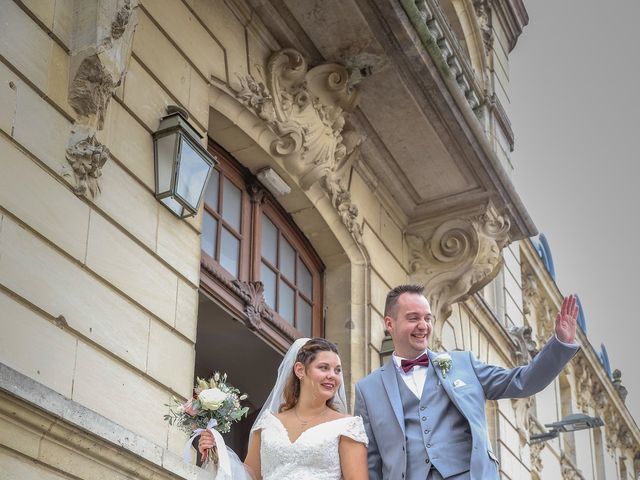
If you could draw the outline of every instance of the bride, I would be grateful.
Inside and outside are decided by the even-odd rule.
[[[245,464],[256,479],[269,480],[364,480],[368,479],[367,458],[367,447],[368,441],[361,417],[348,416],[339,355],[336,345],[322,338],[304,339],[295,341],[280,364],[276,383],[252,428]],[[213,436],[205,431],[199,439],[199,449],[201,453],[214,446]]]

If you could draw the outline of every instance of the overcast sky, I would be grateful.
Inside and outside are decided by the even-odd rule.
[[[525,1],[530,21],[511,56],[511,118],[515,134],[516,150],[513,155],[515,184],[536,225],[550,242],[557,275],[556,281],[563,294],[578,293],[585,311],[589,341],[598,351],[602,342],[607,348],[612,369],[621,368],[623,384],[630,390],[626,404],[640,425],[640,314],[638,306],[640,297],[640,121],[640,43],[637,31],[640,8],[639,0],[613,0],[609,2],[591,0],[533,1]]]

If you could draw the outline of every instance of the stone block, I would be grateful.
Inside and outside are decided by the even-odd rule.
[[[48,469],[44,466],[34,461],[13,453],[11,450],[2,449],[0,452],[0,465],[2,465],[2,472],[0,472],[0,477],[4,480],[30,479],[47,480],[68,480],[69,477],[60,473]],[[37,438],[34,442],[37,446]]]
[[[132,58],[130,61],[124,84],[124,101],[127,106],[150,130],[154,131],[158,129],[160,118],[166,114],[166,105],[175,104],[175,102],[171,97],[141,65],[136,58]]]
[[[52,101],[71,116],[76,116],[68,101],[69,76],[70,58],[67,54],[58,44],[54,42],[51,48],[51,55],[49,65],[48,79],[46,93]]]
[[[158,213],[157,248],[156,253],[186,278],[195,286],[199,285],[200,271],[201,242],[199,233],[186,223],[173,215],[168,209],[164,208],[160,205]]]
[[[403,243],[404,237],[401,229],[388,212],[384,208],[380,208],[380,237],[392,255],[399,263],[402,261]]]
[[[101,193],[94,199],[94,203],[125,230],[142,242],[151,250],[155,250],[158,224],[158,209],[162,208],[152,193],[137,181],[115,161],[107,161],[102,170],[101,185]]]
[[[41,90],[45,92],[47,84],[48,68],[52,39],[14,2],[2,2],[2,16],[0,32],[0,54],[10,63]],[[46,6],[43,5],[42,13],[46,15]]]
[[[193,387],[193,375],[195,363],[195,351],[194,344],[184,339],[166,326],[156,321],[152,321],[150,328],[147,373],[154,378],[183,396],[189,398]]]
[[[53,28],[55,6],[56,0],[22,0],[22,4],[49,29]]]
[[[103,141],[114,155],[127,169],[153,192],[155,192],[154,161],[153,150],[153,139],[151,134],[117,102],[111,101],[109,105],[105,126],[106,136]]]
[[[375,271],[371,271],[370,276],[371,302],[372,306],[382,318],[384,315],[384,308],[387,294],[391,288],[389,284]]]
[[[187,7],[181,2],[176,2],[172,0],[144,0],[141,2],[144,7],[189,60],[193,63],[205,79],[209,79],[213,76],[223,81],[227,79],[225,63],[225,52],[220,44],[202,25]]]
[[[192,69],[187,61],[156,26],[142,9],[139,13],[139,22],[133,39],[133,53],[153,74],[170,93],[183,105],[187,105],[189,100],[189,81]]]
[[[73,8],[74,0],[55,0],[55,9],[52,29],[54,33],[69,49],[72,43],[73,23]]]
[[[371,323],[370,328],[371,343],[375,348],[379,350],[381,348],[383,340],[385,337],[385,329],[383,315],[379,313],[375,310],[371,309],[370,314]]]
[[[1,362],[30,377],[67,397],[71,397],[73,372],[74,368],[77,341],[75,337],[55,326],[36,312],[21,304],[0,291],[0,329],[3,333],[0,337]]]
[[[204,129],[208,128],[209,109],[210,110],[208,99],[211,87],[202,77],[198,75],[192,70],[190,76],[189,101],[187,107],[192,119],[200,124]]]
[[[409,276],[408,273],[400,263],[391,253],[386,247],[379,237],[365,224],[363,231],[363,240],[365,247],[370,252],[376,252],[376,255],[371,255],[371,263],[374,269],[379,273],[384,275],[384,281],[392,287],[407,282]]]
[[[245,33],[245,28],[243,24],[230,9],[224,1],[212,2],[209,0],[194,0],[193,9],[200,19],[215,36],[224,48],[226,55],[229,79],[230,83],[237,82],[237,77],[247,75],[247,43]]]
[[[379,233],[380,229],[380,214],[381,208],[380,203],[371,189],[361,177],[357,171],[353,171],[351,179],[350,190],[353,202],[358,206],[359,216],[359,221],[363,220],[370,225],[373,230]]]
[[[0,283],[19,296],[27,300],[53,317],[63,317],[61,321],[143,372],[146,366],[149,320],[148,316],[83,268],[8,218],[4,216],[0,237]]]
[[[170,325],[174,325],[177,291],[177,276],[161,263],[160,260],[144,249],[101,216],[96,214],[91,215],[86,265],[122,292],[163,320]]]
[[[163,420],[163,416],[167,411],[167,405],[171,397],[170,393],[111,357],[80,341],[78,348],[78,354],[74,383],[73,400],[121,425],[122,426],[155,443],[162,443],[166,437],[168,426]]]
[[[17,106],[14,126],[13,137],[31,153],[55,172],[61,175],[65,172],[72,172],[65,157],[68,139],[70,134],[71,123],[40,96],[25,84],[19,84],[17,92]],[[70,181],[64,177],[65,181]]]
[[[191,285],[181,279],[178,279],[178,288],[176,312],[175,328],[181,333],[194,342],[196,338],[198,315],[198,298],[199,300],[198,288]]]
[[[8,136],[12,136],[13,132],[13,127],[15,119],[17,100],[17,91],[22,82],[19,81],[17,76],[7,68],[4,64],[0,63],[0,129],[5,132]]]
[[[48,433],[40,442],[39,455],[39,460],[46,465],[50,465],[57,470],[70,474],[70,478],[86,478],[120,480],[127,480],[131,477],[118,471],[118,467],[105,462],[98,461],[90,456],[86,455],[79,455],[77,451],[59,440],[50,436],[55,435],[61,427],[54,425],[53,431]],[[81,445],[76,445],[79,449],[86,448],[93,442],[89,439],[75,436],[68,439],[73,443]],[[91,447],[95,448],[95,444]]]
[[[0,177],[0,205],[12,213],[35,230],[79,261],[83,261],[86,253],[86,243],[88,231],[89,207],[48,173],[35,163],[6,138],[0,136],[0,169],[3,173]]]
[[[261,75],[259,68],[262,69],[262,72],[267,72],[266,68],[267,62],[273,51],[277,51],[281,47],[274,43],[273,45],[266,45],[264,41],[255,33],[253,25],[247,28],[247,40],[248,62],[248,70],[250,74],[257,78]]]

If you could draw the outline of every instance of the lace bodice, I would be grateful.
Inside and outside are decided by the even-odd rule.
[[[342,479],[339,452],[339,442],[341,436],[346,436],[358,442],[368,445],[368,439],[365,432],[362,418],[358,416],[340,418],[311,427],[302,433],[295,442],[291,443],[288,433],[281,421],[270,412],[255,428],[262,429],[261,436],[261,467],[263,480],[338,480]]]

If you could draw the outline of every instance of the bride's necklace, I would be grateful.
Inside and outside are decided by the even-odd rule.
[[[294,414],[299,422],[304,426],[308,425],[311,421],[322,416],[323,415],[328,411],[328,407],[316,414],[306,420],[304,420],[299,416],[297,411],[297,407],[293,409]]]

